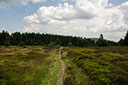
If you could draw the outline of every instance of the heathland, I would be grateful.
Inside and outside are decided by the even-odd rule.
[[[9,34],[7,31],[2,31],[4,32],[0,32],[0,85],[128,85],[128,32],[127,32],[125,37],[119,41],[117,42],[105,40],[103,36],[101,33],[100,38],[96,39],[89,39],[80,37],[66,36],[49,34],[31,33],[23,33],[17,32]]]
[[[0,85],[57,85],[60,76],[60,72],[61,72],[63,66],[61,61],[63,60],[65,65],[63,77],[63,85],[127,85],[128,83],[128,48],[127,46],[113,47],[88,47],[84,48],[76,47],[64,47],[53,49],[46,48],[41,46],[29,46],[23,47],[13,46],[7,47],[1,46],[0,51]],[[61,52],[62,52],[62,56],[61,56]],[[61,59],[60,56],[62,57]]]

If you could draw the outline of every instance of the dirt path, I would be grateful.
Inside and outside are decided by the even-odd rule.
[[[59,76],[57,83],[57,85],[63,85],[63,78],[65,70],[65,65],[63,60],[62,59],[62,54],[60,57],[62,64],[62,68],[60,73]]]

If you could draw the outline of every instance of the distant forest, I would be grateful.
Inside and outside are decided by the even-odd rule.
[[[23,33],[17,32],[9,34],[10,33],[6,31],[2,31],[1,33],[0,31],[0,44],[1,46],[5,45],[3,46],[15,45],[20,46],[29,45],[31,46],[40,45],[44,46],[49,44],[52,43],[57,44],[55,45],[66,46],[75,46],[82,47],[97,46],[128,46],[128,32],[127,32],[125,37],[123,38],[125,39],[121,39],[119,40],[121,41],[117,42],[106,40],[104,39],[102,33],[101,36],[100,35],[99,39],[91,39],[79,37],[67,36],[57,35],[51,34],[47,34],[41,33],[43,34],[37,33]]]

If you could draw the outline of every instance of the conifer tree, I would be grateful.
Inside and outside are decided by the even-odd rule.
[[[97,46],[109,46],[108,42],[105,40],[104,39],[103,34],[101,34],[100,37],[96,43]]]
[[[124,39],[124,45],[127,46],[128,46],[128,30]]]

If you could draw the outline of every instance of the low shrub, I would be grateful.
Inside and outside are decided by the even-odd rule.
[[[68,57],[75,63],[83,69],[89,76],[89,77],[95,81],[96,81],[102,84],[103,85],[127,85],[128,83],[128,64],[127,62],[128,58],[126,53],[122,54],[122,52],[118,52],[120,51],[116,49],[116,47],[114,48],[113,46],[112,49],[114,51],[105,51],[106,47],[102,47],[102,51],[99,51],[99,49],[95,49],[81,48],[71,48],[67,50],[67,47],[65,51],[67,51],[67,57]],[[119,48],[118,46],[117,48]]]

